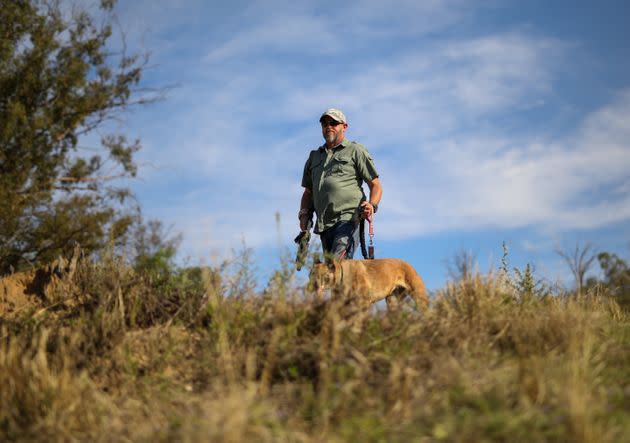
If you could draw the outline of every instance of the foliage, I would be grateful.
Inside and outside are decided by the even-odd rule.
[[[603,279],[591,278],[587,281],[587,286],[594,290],[599,288],[603,288],[612,295],[616,297],[617,302],[625,309],[630,310],[630,267],[625,260],[613,253],[602,252],[597,255],[598,262],[603,273]]]
[[[118,259],[105,257],[99,262],[81,261],[72,281],[52,298],[37,299],[37,308],[0,320],[0,434],[0,440],[247,441],[535,441],[616,442],[630,439],[630,355],[630,321],[604,289],[599,297],[531,297],[521,292],[528,285],[506,285],[501,276],[472,274],[437,291],[429,309],[423,312],[405,308],[390,312],[375,308],[361,318],[345,317],[343,300],[320,299],[291,283],[293,276],[280,270],[265,291],[257,293],[247,284],[251,259],[246,250],[237,261],[218,269],[192,268],[176,272],[180,279],[154,280],[150,272],[134,270]]]
[[[132,194],[115,180],[135,176],[137,168],[133,158],[140,146],[138,141],[129,141],[122,135],[105,133],[100,140],[100,148],[82,146],[106,129],[106,124],[130,106],[154,100],[155,96],[147,96],[137,87],[147,58],[127,54],[124,47],[116,53],[108,44],[112,36],[113,1],[102,1],[99,10],[92,12],[75,8],[63,11],[58,1],[50,0],[2,1],[0,13],[0,275],[12,268],[19,269],[35,264],[48,262],[61,253],[69,251],[77,241],[89,252],[102,249],[106,245],[123,241],[135,219],[134,211],[125,206]]]
[[[500,269],[500,274],[502,281],[515,291],[519,298],[524,299],[532,297],[543,297],[550,294],[550,288],[540,279],[535,278],[533,266],[529,263],[526,264],[525,269],[521,270],[517,268],[513,269],[512,275],[509,270],[508,251],[507,245],[504,241],[502,245],[503,253]]]
[[[601,268],[604,274],[603,283],[609,286],[613,292],[628,292],[630,289],[630,266],[622,259],[615,254],[605,252],[601,252],[597,257]]]
[[[136,225],[132,234],[131,249],[129,253],[133,259],[135,270],[149,274],[155,279],[162,282],[171,277],[177,272],[177,267],[174,261],[178,247],[181,241],[181,235],[170,236],[161,221],[157,220],[150,220],[144,223],[140,220]]]

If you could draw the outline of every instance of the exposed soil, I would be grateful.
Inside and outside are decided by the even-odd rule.
[[[0,316],[4,318],[12,318],[24,312],[41,307],[45,299],[46,287],[51,280],[50,275],[46,275],[46,271],[40,269],[11,274],[0,279]]]

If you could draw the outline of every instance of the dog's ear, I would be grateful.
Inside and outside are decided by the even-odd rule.
[[[336,261],[332,259],[331,259],[327,261],[327,266],[330,271],[334,271],[336,268]]]
[[[317,264],[321,263],[321,259],[319,254],[318,253],[314,253],[313,258],[313,264]]]

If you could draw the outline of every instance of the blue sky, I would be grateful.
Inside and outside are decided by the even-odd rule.
[[[481,272],[499,266],[504,240],[509,247],[511,265],[534,264],[538,276],[570,284],[570,273],[554,250],[573,248],[577,241],[627,257],[630,253],[630,36],[630,5],[623,1],[373,1],[328,3],[291,1],[203,1],[121,0],[115,10],[130,48],[151,51],[151,62],[143,81],[145,87],[175,86],[164,101],[129,113],[116,129],[142,140],[140,179],[132,184],[147,217],[160,219],[184,236],[180,255],[191,263],[213,263],[245,245],[253,248],[260,281],[277,267],[284,250],[294,251],[302,167],[309,151],[323,143],[317,117],[328,107],[341,108],[349,118],[348,138],[366,144],[376,162],[385,192],[375,222],[376,255],[403,258],[415,266],[432,290],[442,286],[446,277],[446,262],[464,250],[476,255]]]

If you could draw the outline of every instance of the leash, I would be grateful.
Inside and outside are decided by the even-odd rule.
[[[373,216],[366,218],[368,219],[361,219],[359,227],[360,231],[359,233],[360,243],[362,255],[364,259],[374,259],[374,243],[373,239],[374,235]],[[369,234],[370,238],[369,245],[366,249],[365,234],[365,221],[369,222]]]
[[[370,259],[374,259],[374,243],[373,239],[374,235],[373,222],[373,215],[367,219],[369,224],[369,235],[370,237],[368,249],[368,258]]]

